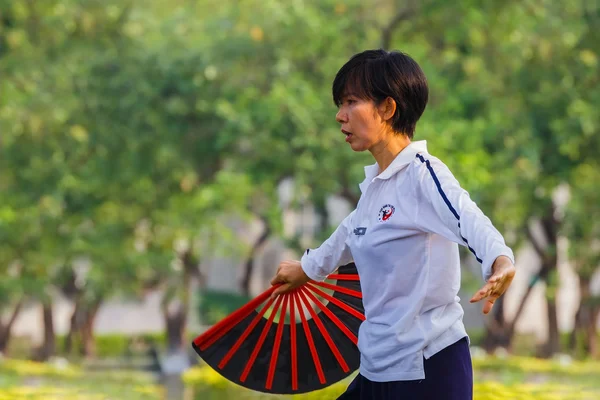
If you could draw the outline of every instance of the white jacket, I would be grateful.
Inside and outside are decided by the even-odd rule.
[[[360,185],[362,194],[356,209],[348,215],[332,235],[317,249],[307,250],[301,260],[303,270],[313,280],[322,281],[340,265],[355,261],[359,273],[366,319],[359,328],[358,347],[361,353],[360,373],[368,379],[379,382],[424,379],[423,357],[427,358],[467,335],[462,320],[464,312],[459,302],[458,294],[461,278],[458,244],[468,247],[481,264],[484,280],[490,279],[492,262],[501,255],[507,256],[514,262],[513,252],[505,244],[503,237],[461,187],[447,167],[438,159],[428,154],[425,141],[416,141],[403,149],[389,167],[378,176],[378,164],[365,167],[366,178]]]

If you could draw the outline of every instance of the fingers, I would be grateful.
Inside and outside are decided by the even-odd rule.
[[[276,288],[273,292],[270,297],[271,299],[275,299],[278,295],[283,294],[291,290],[291,284],[289,283],[285,283],[280,286]]]
[[[476,292],[470,300],[471,303],[480,301],[481,300],[487,297],[492,293],[493,287],[493,283],[488,282],[486,285],[484,285],[481,289]]]
[[[474,294],[470,301],[471,302],[476,302],[493,295],[497,298],[501,296],[507,290],[511,283],[514,274],[499,273],[492,276],[483,287]]]
[[[492,309],[493,306],[496,299],[497,298],[489,298],[485,303],[483,308],[483,312],[484,314],[488,314]]]
[[[288,292],[297,287],[305,283],[308,279],[306,275],[302,269],[299,261],[284,261],[280,263],[275,276],[271,281],[271,285],[281,284],[281,286],[275,289],[271,297],[274,298],[280,294]]]
[[[474,294],[470,301],[472,303],[477,302],[483,299],[487,299],[482,310],[484,314],[488,314],[492,309],[495,302],[506,291],[512,280],[512,276],[510,277],[504,274],[497,274],[499,275],[492,276],[484,286]]]
[[[495,293],[493,289],[493,285],[487,284],[482,288],[470,299],[471,303],[477,302],[487,297],[487,299],[483,307],[483,313],[488,314],[491,310],[495,302],[500,296],[502,294]]]
[[[285,283],[285,281],[283,277],[278,274],[271,280],[270,284],[273,285],[275,285],[279,283]]]
[[[276,288],[273,292],[269,298],[274,299],[279,295],[284,293],[290,290],[291,284],[288,280],[284,273],[284,261],[278,265],[276,276],[271,280],[271,285],[275,285],[280,284],[280,286]]]
[[[286,281],[285,277],[282,274],[282,265],[285,263],[283,262],[281,263],[280,263],[278,267],[275,275],[271,281],[271,285],[274,285],[280,283],[285,283]]]
[[[291,284],[287,283],[285,284],[283,284],[277,288],[275,290],[273,293],[273,297],[275,297],[286,292],[290,289]]]

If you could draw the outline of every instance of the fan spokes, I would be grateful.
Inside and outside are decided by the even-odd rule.
[[[284,327],[289,324],[291,365],[290,365],[292,391],[298,390],[298,364],[297,341],[299,328],[304,334],[319,381],[323,385],[327,382],[312,334],[320,334],[333,354],[339,366],[344,373],[350,372],[350,367],[338,347],[325,327],[321,318],[330,320],[355,346],[358,338],[324,303],[330,303],[361,321],[365,320],[364,314],[338,298],[326,293],[323,289],[362,299],[361,292],[331,283],[311,281],[301,287],[272,299],[270,297],[277,286],[274,286],[208,330],[193,342],[203,352],[225,335],[241,321],[250,316],[252,321],[218,363],[218,368],[223,370],[267,313],[268,318],[248,359],[239,378],[240,382],[244,383],[251,372],[257,357],[273,324],[277,326],[273,348],[271,352],[265,389],[271,390],[275,373]],[[328,279],[343,281],[358,281],[358,274],[334,274],[328,276]],[[308,322],[311,318],[319,329],[311,331]],[[253,319],[250,315],[255,312]]]

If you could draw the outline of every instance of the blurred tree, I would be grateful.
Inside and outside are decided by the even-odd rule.
[[[103,10],[90,2],[85,6],[72,1],[49,1],[44,3],[24,2],[2,2],[0,12],[3,17],[0,73],[7,78],[1,81],[0,127],[3,135],[1,164],[3,189],[2,196],[3,204],[9,208],[14,218],[5,219],[1,230],[10,240],[6,245],[13,250],[3,266],[22,265],[21,277],[28,282],[25,291],[27,295],[41,302],[44,327],[44,343],[35,358],[44,359],[55,353],[55,344],[52,297],[62,277],[72,269],[72,261],[81,249],[81,237],[94,228],[90,216],[103,199],[102,183],[97,180],[85,180],[81,174],[91,153],[87,130],[76,122],[82,106],[74,95],[73,75],[82,61],[87,59],[94,49],[90,44],[91,38],[100,33],[108,34],[119,24]]]
[[[337,70],[354,52],[380,46],[405,50],[421,64],[429,79],[432,96],[414,138],[429,140],[430,151],[444,160],[514,247],[530,240],[542,262],[512,319],[508,321],[501,299],[488,321],[488,348],[510,346],[515,324],[535,283],[545,282],[550,334],[543,353],[547,355],[559,349],[556,303],[558,237],[569,222],[556,201],[557,189],[568,185],[573,201],[567,213],[576,221],[598,210],[577,178],[588,177],[579,167],[592,164],[598,149],[598,37],[599,9],[592,3],[557,4],[543,0],[495,3],[467,0],[452,5],[437,1],[399,2],[393,0],[296,2],[245,0],[233,4],[216,1],[104,1],[50,0],[43,2],[0,2],[0,244],[0,268],[23,286],[0,287],[1,294],[15,311],[26,297],[43,301],[48,347],[53,347],[50,294],[57,289],[75,301],[70,337],[81,335],[85,354],[93,352],[92,322],[102,301],[113,295],[136,296],[148,287],[162,287],[169,348],[183,345],[192,278],[204,282],[200,262],[216,252],[238,252],[247,258],[240,286],[247,293],[256,253],[270,235],[282,235],[278,185],[291,177],[296,185],[291,208],[312,203],[320,217],[319,240],[331,232],[325,201],[335,194],[355,205],[364,165],[372,162],[367,154],[354,154],[343,142],[331,100],[331,83]],[[230,220],[249,216],[262,222],[263,230],[248,247],[240,244]],[[594,229],[569,227],[565,231],[583,245],[593,240]],[[577,263],[592,265],[580,250],[572,250]],[[288,243],[298,248],[306,246],[298,232]],[[541,227],[543,238],[532,233],[535,226]],[[586,267],[577,268],[585,282]]]
[[[600,313],[600,294],[593,291],[592,282],[594,277],[600,270],[600,206],[600,195],[596,187],[600,177],[598,165],[590,163],[581,165],[573,171],[571,182],[572,197],[566,212],[565,219],[564,234],[569,240],[569,258],[579,278],[580,303],[574,321],[574,329],[571,335],[571,345],[574,350],[579,338],[583,339],[583,346],[585,353],[595,357],[599,357],[597,323]]]
[[[176,239],[194,239],[202,226],[224,233],[218,217],[224,212],[243,211],[250,184],[245,175],[224,170],[223,152],[216,137],[221,123],[210,111],[197,112],[195,105],[199,93],[210,99],[211,81],[204,85],[197,79],[204,49],[200,46],[189,52],[181,46],[177,56],[177,37],[169,36],[155,44],[142,46],[133,27],[138,22],[130,14],[131,4],[55,1],[42,4],[32,3],[4,4],[3,15],[15,16],[6,32],[10,49],[3,54],[2,73],[11,78],[3,81],[2,125],[4,129],[2,169],[10,174],[3,178],[3,187],[10,196],[5,204],[15,204],[16,209],[8,209],[12,214],[30,219],[15,240],[25,240],[33,234],[37,242],[24,244],[25,250],[36,266],[49,266],[39,271],[39,277],[46,277],[37,294],[42,301],[47,343],[40,358],[52,355],[54,346],[51,299],[47,290],[56,284],[75,301],[69,342],[76,330],[83,335],[84,353],[91,352],[91,335],[94,317],[102,299],[119,291],[138,291],[146,285],[166,285],[165,314],[170,347],[181,347],[188,306],[190,275],[197,267],[197,255],[190,250],[177,255],[174,246]],[[84,278],[79,277],[73,260],[87,257],[92,270]],[[172,262],[175,257],[185,264],[183,270]],[[183,299],[179,306],[172,305],[177,296]],[[234,243],[235,239],[230,235],[224,241]],[[55,279],[46,279],[50,271]]]

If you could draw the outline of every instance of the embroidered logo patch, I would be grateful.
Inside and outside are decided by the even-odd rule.
[[[365,235],[367,228],[365,227],[359,227],[354,229],[354,234],[358,236],[360,236]]]
[[[395,209],[395,207],[394,206],[390,204],[386,204],[381,208],[379,212],[378,217],[379,222],[385,222],[389,220],[394,213]]]

